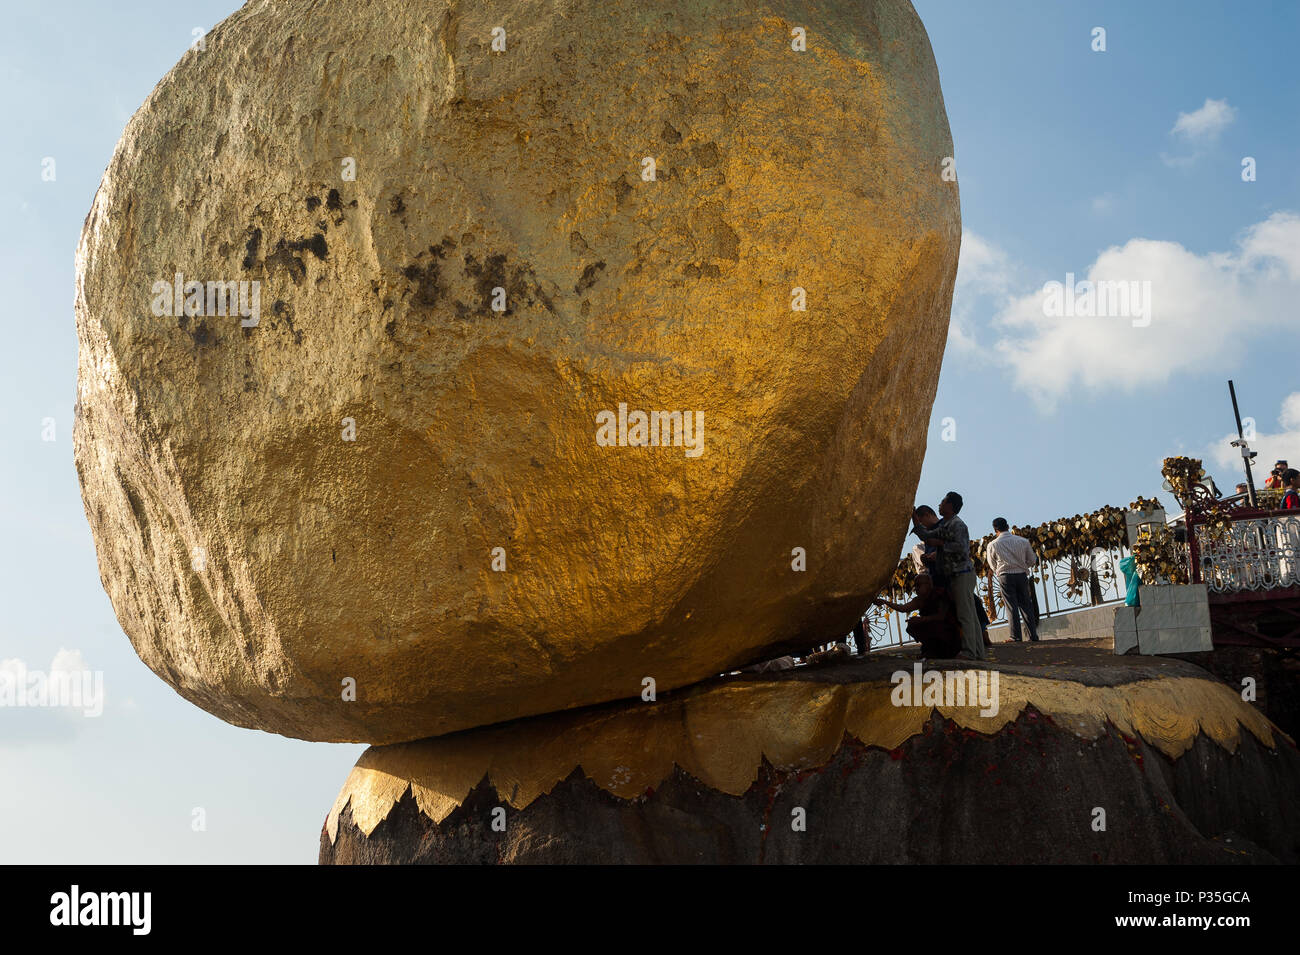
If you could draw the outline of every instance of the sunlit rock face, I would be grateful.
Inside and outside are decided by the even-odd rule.
[[[235,724],[316,740],[403,741],[505,720],[680,686],[781,650],[843,635],[895,566],[920,466],[945,336],[961,231],[950,136],[929,41],[909,2],[493,3],[340,2],[250,3],[216,28],[165,77],[127,127],[87,218],[78,255],[76,310],[80,350],[76,459],[105,588],[141,659],[189,700]]]

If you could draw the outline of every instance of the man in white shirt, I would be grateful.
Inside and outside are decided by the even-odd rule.
[[[1010,533],[1008,522],[1000,517],[992,521],[996,536],[986,547],[985,560],[992,572],[998,577],[1009,620],[1012,640],[1021,642],[1020,615],[1024,615],[1031,642],[1040,641],[1033,615],[1033,606],[1028,573],[1029,569],[1038,564],[1038,558],[1028,540]]]

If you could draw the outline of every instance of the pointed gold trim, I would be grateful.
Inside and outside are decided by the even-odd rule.
[[[922,730],[934,709],[963,728],[995,735],[1030,705],[1082,739],[1097,739],[1108,723],[1127,736],[1138,736],[1173,760],[1179,758],[1202,733],[1229,752],[1236,752],[1242,726],[1268,748],[1274,748],[1276,727],[1223,683],[1192,677],[1155,678],[1109,687],[1001,673],[997,715],[983,716],[977,707],[897,706],[892,701],[893,684],[881,681],[843,684],[797,680],[728,682],[661,701],[561,713],[409,743],[372,747],[362,754],[341,790],[325,824],[332,842],[337,836],[339,815],[350,802],[355,825],[368,836],[410,787],[421,812],[440,824],[486,775],[502,802],[520,810],[580,768],[594,783],[619,798],[632,799],[659,785],[678,766],[710,787],[732,795],[742,795],[756,779],[763,758],[782,771],[822,766],[836,753],[846,731],[866,745],[892,750]]]

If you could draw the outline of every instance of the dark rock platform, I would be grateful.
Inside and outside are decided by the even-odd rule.
[[[810,765],[781,768],[763,757],[748,788],[726,793],[678,766],[628,799],[578,766],[517,808],[493,780],[505,778],[501,739],[538,730],[535,719],[492,729],[493,770],[436,812],[426,808],[442,783],[425,781],[423,809],[397,769],[383,779],[389,803],[368,834],[354,822],[352,802],[370,791],[357,787],[322,832],[320,860],[323,864],[416,863],[1138,863],[1300,863],[1300,824],[1293,809],[1300,794],[1300,752],[1284,734],[1258,730],[1258,715],[1242,702],[1239,738],[1225,744],[1222,714],[1238,704],[1210,674],[1182,660],[1114,656],[1101,647],[1046,645],[997,647],[990,662],[1008,685],[1029,686],[1028,702],[991,734],[961,725],[967,719],[933,710],[898,746],[866,745],[861,724]],[[1034,704],[1036,693],[1052,708],[1054,682],[1085,695],[1097,688],[1133,695],[1133,708],[1154,710],[1125,728],[1106,719],[1094,735]],[[851,684],[856,690],[913,661],[904,654],[740,679],[817,685]],[[444,739],[403,766],[442,761],[461,746],[479,746],[485,731],[473,731],[460,743]],[[1205,708],[1176,757],[1170,743],[1180,732],[1203,689]],[[591,718],[586,711],[555,715],[557,739]],[[1154,725],[1169,737],[1148,739],[1132,727]],[[1111,712],[1123,713],[1128,697],[1110,697]],[[727,684],[726,679],[684,695],[705,694]],[[768,712],[757,718],[781,724],[784,715]],[[372,750],[383,767],[386,747]]]

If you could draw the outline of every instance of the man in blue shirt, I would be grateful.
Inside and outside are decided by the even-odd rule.
[[[913,531],[922,541],[938,543],[942,549],[940,559],[950,597],[954,604],[962,632],[962,650],[958,655],[961,659],[983,660],[985,656],[982,630],[979,624],[976,593],[976,580],[970,552],[970,540],[968,528],[958,515],[963,505],[962,495],[951,490],[939,504],[940,523],[931,528],[924,527],[914,519]]]

